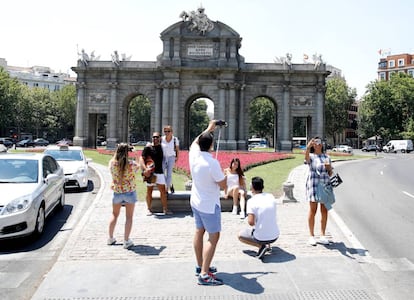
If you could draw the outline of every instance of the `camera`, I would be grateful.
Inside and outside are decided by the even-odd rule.
[[[215,123],[216,127],[217,126],[223,127],[221,126],[227,127],[228,125],[229,124],[225,121],[223,120],[216,120]]]

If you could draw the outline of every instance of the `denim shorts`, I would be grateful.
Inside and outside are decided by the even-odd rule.
[[[220,207],[216,204],[215,211],[213,214],[204,213],[199,211],[194,208],[192,208],[193,214],[195,221],[196,228],[199,229],[203,228],[209,233],[216,233],[221,231],[221,211]]]
[[[113,192],[113,196],[112,203],[115,204],[127,204],[127,203],[131,204],[135,204],[137,201],[137,196],[136,191],[131,191],[133,192],[117,193]]]

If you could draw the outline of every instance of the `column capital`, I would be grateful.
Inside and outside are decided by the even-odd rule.
[[[87,86],[85,82],[76,82],[76,86],[81,89],[86,88],[86,86]]]

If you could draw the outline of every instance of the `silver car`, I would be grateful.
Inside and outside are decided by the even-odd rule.
[[[40,153],[28,153],[14,154],[0,154],[0,239],[23,236],[32,234],[40,236],[43,232],[46,218],[52,212],[54,208],[63,208],[65,201],[64,187],[65,179],[62,169],[53,157]]]
[[[83,152],[82,147],[77,146],[59,145],[49,145],[44,152],[44,153],[48,154],[55,158],[63,169],[66,179],[65,187],[68,188],[74,187],[83,190],[87,190],[88,186],[88,162],[93,160],[86,158]]]

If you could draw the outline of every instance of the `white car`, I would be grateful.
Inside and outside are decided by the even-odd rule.
[[[69,188],[73,187],[81,189],[86,190],[88,186],[88,162],[92,161],[91,159],[87,159],[84,154],[82,148],[78,146],[58,145],[52,145],[48,146],[44,152],[50,155],[55,158],[63,169],[65,176],[66,180],[65,187]]]
[[[59,208],[63,208],[65,201],[64,187],[65,179],[62,169],[53,157],[40,153],[0,154],[0,239],[24,236],[32,234],[35,235],[41,235],[44,230],[46,217],[52,212],[55,207]]]
[[[353,152],[353,148],[347,145],[338,145],[331,150],[334,152],[338,152],[351,153]]]

